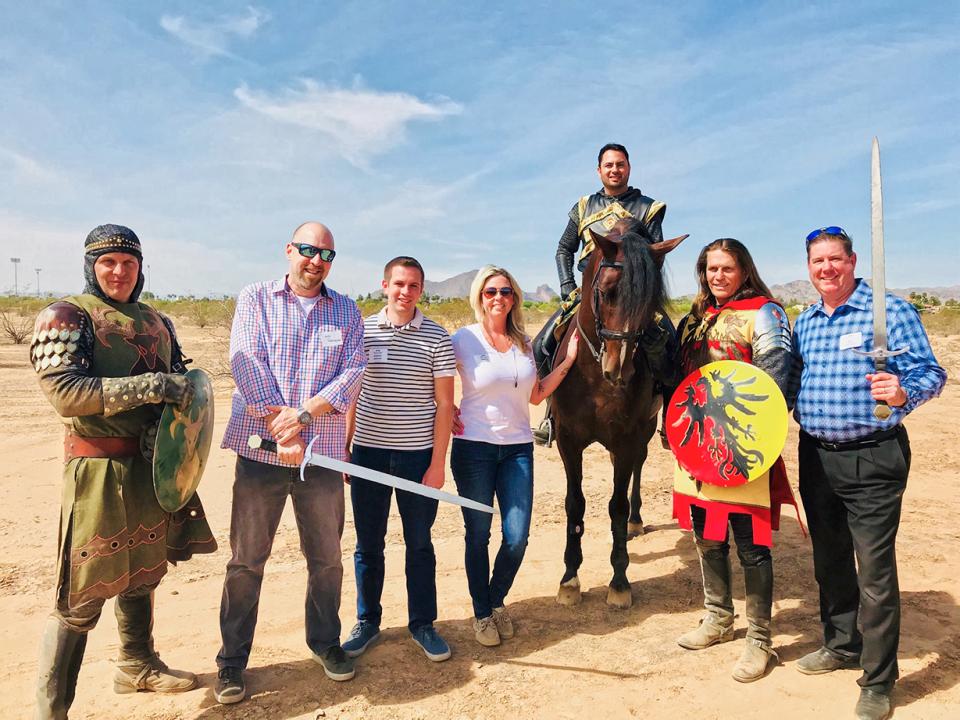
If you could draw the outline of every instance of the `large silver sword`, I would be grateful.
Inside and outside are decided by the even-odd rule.
[[[354,464],[345,462],[317,453],[312,453],[312,444],[307,448],[309,455],[305,456],[301,471],[306,464],[322,467],[415,494],[487,513],[493,514],[495,508],[482,503],[402,478]],[[274,454],[277,450],[276,442],[264,439],[257,435],[251,435],[248,439],[248,446],[252,449],[260,449]]]
[[[872,145],[871,174],[871,238],[872,242],[871,255],[872,264],[871,279],[871,286],[873,294],[873,349],[869,351],[854,350],[859,353],[873,358],[876,372],[885,372],[888,358],[904,353],[908,348],[892,350],[887,348],[886,304],[882,186],[881,177],[879,142],[875,136]],[[885,401],[877,401],[873,415],[880,420],[886,420],[891,414],[891,409]]]

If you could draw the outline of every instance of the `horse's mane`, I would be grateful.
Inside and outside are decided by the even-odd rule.
[[[629,328],[644,328],[653,323],[656,311],[663,313],[667,301],[665,284],[662,277],[662,272],[649,250],[651,239],[642,222],[636,221],[628,226],[626,232],[619,238],[623,249],[624,263],[623,272],[618,287],[618,305],[622,320]]]

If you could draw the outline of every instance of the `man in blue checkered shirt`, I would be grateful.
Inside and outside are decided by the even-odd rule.
[[[855,277],[856,258],[850,237],[838,226],[813,231],[807,238],[808,274],[821,299],[800,315],[793,330],[794,375],[791,396],[795,398],[794,415],[800,425],[799,464],[800,491],[811,532],[824,638],[822,647],[798,660],[797,669],[806,674],[820,674],[859,664],[863,671],[856,717],[877,720],[890,717],[890,693],[898,676],[897,653],[900,628],[900,609],[895,544],[911,457],[907,432],[901,423],[909,412],[941,392],[947,375],[934,356],[918,313],[909,303],[888,293],[886,297],[889,347],[907,351],[888,360],[888,372],[875,372],[872,358],[854,352],[873,349],[872,289],[860,278]],[[893,411],[887,419],[878,421],[873,412],[877,402],[886,402]]]

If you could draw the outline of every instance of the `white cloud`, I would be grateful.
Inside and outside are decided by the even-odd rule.
[[[0,147],[0,168],[4,165],[11,167],[17,179],[22,181],[34,183],[48,183],[58,181],[61,176],[54,170],[45,166],[33,158],[8,148]]]
[[[227,49],[233,38],[245,39],[250,37],[271,18],[268,12],[249,6],[246,15],[234,17],[223,17],[211,22],[193,20],[180,16],[163,15],[160,20],[161,27],[176,38],[207,56],[236,57]]]
[[[233,92],[244,106],[275,120],[320,132],[332,140],[338,152],[352,164],[363,168],[370,157],[382,153],[404,140],[406,124],[414,120],[437,120],[462,112],[462,106],[446,98],[431,103],[406,93],[370,91],[357,85],[351,89],[323,85],[308,79],[302,81],[299,89],[287,89],[276,95],[253,91],[243,84]]]

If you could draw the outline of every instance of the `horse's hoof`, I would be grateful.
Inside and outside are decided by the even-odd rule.
[[[628,588],[624,590],[615,590],[613,587],[608,588],[607,604],[618,609],[629,609],[632,605],[632,594],[630,589]]]
[[[557,596],[557,604],[564,606],[574,606],[580,604],[582,599],[579,580],[576,576],[561,584]]]
[[[637,523],[629,522],[627,528],[627,535],[628,539],[633,539],[633,538],[641,536],[645,534],[645,530],[642,521]]]

